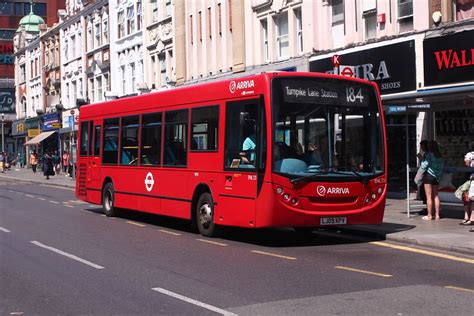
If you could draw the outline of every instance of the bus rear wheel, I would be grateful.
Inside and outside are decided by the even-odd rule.
[[[214,205],[212,197],[208,192],[201,194],[196,205],[196,216],[197,226],[202,236],[209,237],[216,237],[218,234],[218,228],[214,221]]]
[[[102,203],[104,214],[108,217],[112,217],[117,215],[117,211],[115,207],[114,206],[114,187],[112,183],[108,182],[104,187],[102,194]]]

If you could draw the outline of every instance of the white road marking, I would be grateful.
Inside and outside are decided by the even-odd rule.
[[[286,256],[272,253],[255,250],[253,250],[250,252],[264,255],[271,256],[284,259],[291,260],[295,260],[298,258]]]
[[[64,204],[65,207],[74,208],[74,206],[66,204]]]
[[[227,244],[213,241],[208,240],[204,239],[196,239],[196,240],[207,243],[220,246],[227,246]]]
[[[67,190],[71,191],[75,191],[75,189],[66,187],[51,185],[42,184],[41,186],[51,187],[53,188]]]
[[[33,198],[36,196],[33,195],[25,194],[25,196]]]
[[[158,288],[152,288],[152,290],[156,291],[169,296],[173,297],[191,304],[197,305],[198,306],[223,315],[237,315],[235,314],[227,311],[211,305],[198,301],[182,295],[172,292],[162,288],[156,287]]]
[[[465,288],[453,286],[445,286],[445,288],[450,289],[461,291],[469,292],[470,293],[474,293],[474,290],[472,289]]]
[[[10,233],[11,231],[5,228],[1,227],[0,226],[0,231],[2,231],[6,233]]]
[[[335,266],[336,269],[346,270],[349,271],[361,273],[367,274],[384,277],[392,277],[393,275],[374,272],[366,270],[358,269],[349,267],[341,266]]]
[[[37,197],[37,199],[44,201],[46,201],[46,199],[44,198]]]
[[[59,204],[59,202],[50,200],[48,201],[55,204]]]
[[[126,223],[141,227],[145,227],[146,225],[138,223],[131,221],[126,221]]]
[[[43,244],[37,241],[30,241],[31,243],[40,247],[51,251],[69,258],[82,263],[90,266],[96,269],[103,269],[105,268],[101,266],[86,260],[78,257],[74,255],[60,250]]]
[[[180,236],[182,234],[174,232],[166,230],[160,229],[159,230],[160,232],[176,236]]]

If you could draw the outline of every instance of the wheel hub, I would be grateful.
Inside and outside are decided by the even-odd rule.
[[[205,203],[199,208],[200,217],[199,219],[202,226],[202,227],[207,228],[210,226],[212,218],[212,211],[209,205],[210,204]]]

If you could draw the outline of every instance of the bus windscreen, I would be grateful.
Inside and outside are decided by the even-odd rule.
[[[272,84],[273,154],[273,171],[288,178],[309,181],[331,180],[336,181],[358,181],[375,177],[384,172],[384,147],[381,113],[376,91],[373,86],[349,80],[328,78],[273,78]]]

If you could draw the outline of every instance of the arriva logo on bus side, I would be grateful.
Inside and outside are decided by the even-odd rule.
[[[148,172],[147,174],[144,182],[146,187],[146,189],[149,193],[153,188],[154,184],[154,181],[153,176],[151,172]]]
[[[236,91],[250,88],[254,88],[255,84],[254,85],[254,80],[247,80],[238,82],[234,81],[231,81],[229,85],[229,90],[231,93],[235,93]]]
[[[326,188],[325,186],[321,185],[319,185],[316,190],[317,194],[321,196],[325,196],[327,194],[339,194],[346,195],[350,194],[349,188],[344,188],[332,187]]]

